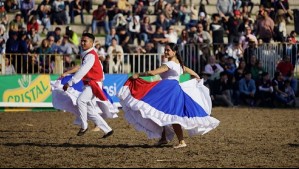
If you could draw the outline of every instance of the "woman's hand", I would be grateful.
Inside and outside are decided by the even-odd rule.
[[[139,78],[139,74],[137,73],[133,75],[132,74],[132,79],[138,79]]]
[[[60,75],[60,78],[62,78],[68,75],[68,74],[63,73],[63,74]]]

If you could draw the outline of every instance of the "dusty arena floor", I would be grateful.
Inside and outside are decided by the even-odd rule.
[[[294,168],[299,168],[299,109],[256,109],[240,108],[236,109],[218,108],[213,108],[213,116],[221,121],[220,126],[206,135],[189,138],[185,132],[185,137],[188,147],[180,149],[173,149],[172,145],[177,143],[176,139],[167,145],[160,147],[154,147],[155,140],[148,140],[144,134],[136,131],[124,120],[122,112],[118,119],[108,120],[109,124],[114,128],[115,132],[111,137],[104,139],[100,139],[104,133],[88,131],[83,137],[77,137],[76,134],[78,130],[77,126],[72,125],[74,118],[71,114],[62,112],[42,112],[0,113],[0,168],[28,168],[47,167],[60,168],[73,167],[77,168],[88,167],[95,167],[99,168],[108,167],[119,167],[123,168],[134,167],[171,167],[178,168],[189,167],[187,168],[204,167],[234,167],[248,167],[275,168],[279,167]]]

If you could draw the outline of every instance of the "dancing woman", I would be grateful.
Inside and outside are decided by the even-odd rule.
[[[220,124],[218,120],[210,116],[212,106],[208,88],[206,88],[197,73],[185,66],[177,52],[178,50],[176,44],[166,44],[164,55],[169,60],[157,69],[143,73],[135,74],[127,81],[118,94],[122,106],[125,113],[125,117],[129,123],[133,124],[137,130],[145,132],[150,139],[155,138],[160,138],[159,142],[155,145],[167,144],[174,136],[172,129],[172,127],[180,143],[173,148],[181,148],[187,146],[183,138],[183,132],[182,128],[188,131],[190,136],[198,134],[204,134],[217,127]],[[138,77],[145,76],[152,76],[160,74],[162,80],[154,82],[148,82],[141,79]],[[191,76],[196,78],[180,84],[179,79],[184,72],[189,73]]]

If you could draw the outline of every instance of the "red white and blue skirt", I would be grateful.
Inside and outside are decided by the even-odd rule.
[[[150,139],[157,138],[161,138],[161,134],[163,130],[163,127],[166,127],[166,135],[168,140],[172,140],[174,133],[171,126],[173,124],[180,124],[183,129],[187,130],[190,136],[207,133],[219,125],[220,121],[215,118],[210,116],[211,114],[212,104],[208,87],[203,85],[203,80],[197,81],[199,80],[194,79],[181,83],[175,80],[164,80],[153,82],[149,82],[139,78],[140,79],[129,79],[120,90],[118,94],[122,108],[124,111],[126,120],[135,127],[138,131],[144,131]]]
[[[84,86],[83,82],[81,81],[70,87],[69,87],[67,91],[63,91],[63,85],[67,83],[72,77],[72,75],[71,75],[64,77],[55,81],[51,81],[52,93],[52,103],[54,108],[60,110],[61,110],[72,113],[76,116],[80,115],[79,114],[79,111],[76,103],[77,99],[83,90]],[[100,115],[104,118],[116,118],[118,117],[117,113],[119,112],[118,108],[115,104],[114,105],[112,100],[105,90],[103,88],[103,91],[106,97],[105,97],[103,101],[95,97],[90,104],[91,104],[89,112],[100,113]],[[75,121],[74,123],[78,125],[81,125]]]

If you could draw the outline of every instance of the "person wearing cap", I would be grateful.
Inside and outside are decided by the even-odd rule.
[[[240,36],[241,36],[241,32],[239,32],[239,27],[240,27],[242,23],[241,16],[241,12],[239,10],[235,10],[234,12],[234,16],[231,16],[228,21],[227,25],[228,29],[228,39],[229,43],[233,43],[234,40],[239,40]]]
[[[207,20],[205,12],[200,12],[199,17],[198,23],[201,23],[203,26],[203,30],[206,31],[207,31],[208,27],[208,23],[209,24]]]
[[[103,88],[103,83],[104,77],[103,68],[101,63],[98,58],[99,58],[97,53],[93,46],[95,39],[94,35],[90,33],[83,33],[81,40],[81,46],[83,51],[81,55],[82,59],[82,64],[80,67],[78,66],[70,71],[63,74],[64,76],[69,73],[75,73],[69,81],[62,87],[65,92],[71,86],[76,84],[82,80],[84,84],[84,88],[82,92],[77,99],[78,113],[79,111],[78,117],[78,121],[79,119],[81,127],[76,136],[83,136],[88,129],[88,119],[92,120],[95,124],[97,126],[103,130],[105,134],[102,138],[105,138],[113,134],[113,130],[111,128],[106,122],[100,115],[96,110],[95,112],[95,106],[93,106],[93,99],[97,98],[103,102],[105,102],[107,99],[102,88]]]

